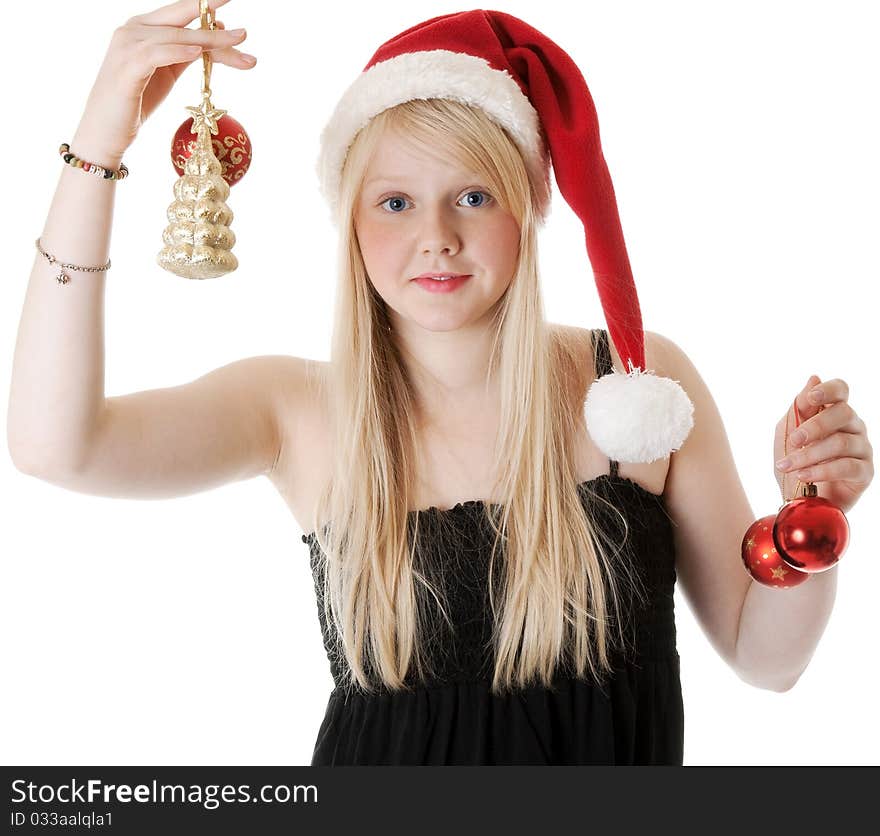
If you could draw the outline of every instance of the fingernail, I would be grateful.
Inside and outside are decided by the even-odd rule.
[[[784,470],[789,467],[791,463],[790,459],[786,457],[776,462],[776,468],[780,470]]]
[[[238,28],[240,29],[227,30],[229,34],[235,36],[239,36],[245,33],[245,29],[243,28]]]
[[[802,444],[806,439],[806,433],[801,430],[797,430],[791,434],[790,438],[790,442],[794,445],[798,446]]]
[[[818,403],[822,401],[824,397],[824,392],[820,389],[813,389],[809,395],[809,399],[815,403]]]
[[[252,64],[256,62],[256,57],[252,55],[246,53],[242,53],[241,58],[247,63]]]

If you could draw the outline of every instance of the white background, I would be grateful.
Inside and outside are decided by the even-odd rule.
[[[594,96],[646,327],[673,338],[695,362],[719,405],[747,494],[758,517],[781,505],[772,460],[773,427],[810,375],[845,379],[875,446],[880,442],[872,331],[876,328],[878,267],[878,13],[871,2],[544,2],[496,2],[556,40],[579,64]],[[6,454],[0,463],[3,490],[0,757],[5,764],[308,764],[331,684],[301,530],[267,479],[257,479],[174,500],[130,501],[78,494],[18,473]],[[106,298],[106,394],[181,384],[242,356],[276,353],[328,359],[334,280],[335,233],[313,174],[320,131],[339,97],[383,41],[423,19],[471,7],[424,1],[300,5],[289,18],[287,4],[234,0],[217,13],[228,28],[248,28],[242,49],[259,56],[253,71],[214,65],[213,102],[246,125],[255,155],[249,174],[230,194],[239,270],[212,282],[185,281],[155,264],[176,175],[169,161],[170,138],[199,98],[201,61],[190,67],[124,157],[132,175],[117,188]],[[849,513],[853,540],[842,561],[836,610],[811,663],[794,690],[781,695],[747,686],[716,655],[678,592],[676,600],[685,708],[685,764],[877,764],[880,747],[876,628],[879,574],[876,488]],[[3,156],[2,381],[7,390],[16,330],[34,251],[61,169],[57,145],[71,139],[114,28],[150,4],[84,1],[15,4],[6,13]],[[546,311],[550,321],[605,328],[579,222],[554,185],[554,210],[539,243]]]

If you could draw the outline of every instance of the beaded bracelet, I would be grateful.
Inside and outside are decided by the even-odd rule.
[[[107,169],[95,163],[82,160],[70,151],[70,147],[68,143],[62,143],[59,149],[59,153],[66,163],[74,167],[80,168],[84,171],[103,177],[104,179],[119,180],[123,179],[129,174],[129,170],[123,162],[118,171]]]

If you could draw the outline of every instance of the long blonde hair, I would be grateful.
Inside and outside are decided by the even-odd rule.
[[[602,533],[591,523],[579,493],[573,453],[583,401],[572,402],[570,381],[584,379],[583,361],[545,322],[537,267],[536,236],[542,222],[535,205],[535,192],[520,154],[508,134],[479,108],[443,98],[408,101],[380,113],[361,130],[350,148],[343,171],[339,207],[338,280],[329,369],[324,394],[330,407],[333,454],[332,475],[320,493],[313,522],[322,562],[325,623],[335,626],[335,653],[347,663],[350,686],[372,691],[379,685],[392,690],[409,688],[411,670],[422,683],[431,676],[431,660],[425,650],[425,623],[416,588],[444,614],[445,589],[435,587],[416,562],[420,514],[416,513],[414,530],[408,526],[418,455],[415,392],[392,338],[386,306],[369,281],[354,229],[354,214],[368,163],[384,132],[393,131],[478,173],[495,199],[518,220],[521,232],[517,270],[493,316],[493,345],[487,377],[495,370],[500,382],[501,408],[495,455],[501,466],[495,489],[502,502],[483,504],[494,539],[487,580],[493,620],[493,693],[537,683],[550,687],[562,662],[582,678],[588,669],[597,680],[612,669],[612,624],[623,644],[621,611],[621,590],[612,564],[621,551],[605,552]],[[500,589],[493,584],[497,560],[502,561]]]

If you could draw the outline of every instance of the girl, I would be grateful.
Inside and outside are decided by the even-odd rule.
[[[690,361],[671,340],[643,330],[590,95],[571,59],[545,36],[510,15],[479,10],[427,20],[383,44],[341,101],[323,134],[318,174],[339,231],[339,282],[330,364],[294,358],[248,358],[179,388],[108,399],[95,385],[98,359],[87,340],[69,341],[57,361],[45,363],[46,334],[87,328],[100,304],[103,274],[79,274],[60,287],[49,259],[100,268],[107,261],[114,184],[67,167],[39,245],[19,334],[9,411],[10,448],[19,469],[79,491],[167,496],[257,474],[269,475],[306,531],[326,650],[335,682],[316,743],[312,764],[492,764],[683,763],[683,709],[673,607],[674,582],[679,579],[710,641],[741,678],[759,687],[785,691],[798,679],[822,633],[834,596],[835,568],[784,595],[752,583],[738,559],[742,535],[753,520],[712,398]],[[197,0],[184,0],[130,20],[116,32],[70,149],[80,158],[117,171],[139,127],[202,48],[229,66],[246,67],[232,32],[184,29],[199,13]],[[872,450],[843,380],[830,380],[818,402],[797,395],[805,441],[784,438],[786,416],[777,427],[777,452],[800,448],[791,457],[838,507],[849,510],[873,477]],[[548,209],[550,161],[561,192],[581,219],[609,330],[554,327],[543,321],[535,237]],[[60,406],[48,416],[28,393],[38,391]],[[766,621],[799,626],[777,629],[768,648]]]

